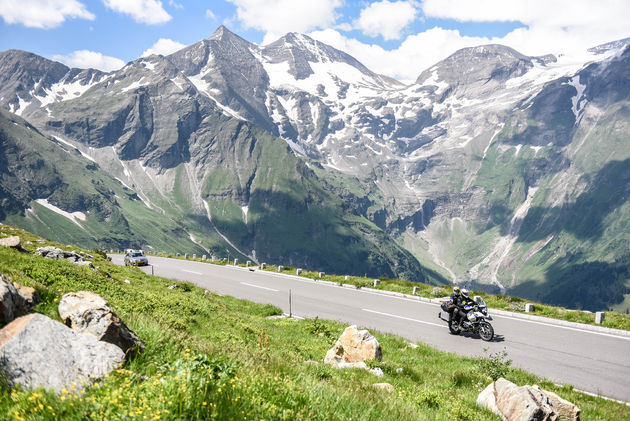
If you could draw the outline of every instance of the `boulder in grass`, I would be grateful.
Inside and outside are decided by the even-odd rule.
[[[477,405],[488,409],[500,416],[503,420],[510,421],[554,421],[564,419],[559,417],[559,413],[553,405],[552,401],[546,393],[537,387],[527,386],[519,386],[503,378],[499,378],[498,380],[492,383],[483,391],[479,395],[477,399]]]
[[[19,236],[12,236],[0,239],[0,246],[8,247],[22,252],[26,252],[28,251],[22,247],[21,241]]]
[[[558,415],[558,420],[563,421],[580,421],[580,417],[581,409],[572,403],[562,398],[553,392],[541,389],[535,385],[533,387],[543,392],[549,399],[555,411]]]
[[[91,262],[85,261],[82,255],[74,251],[66,251],[56,247],[52,246],[38,247],[35,254],[49,259],[60,260],[66,260],[80,266],[88,266],[92,267]],[[92,258],[94,256],[86,255]]]
[[[10,279],[0,273],[0,323],[6,324],[10,322],[16,317],[26,314],[39,303],[39,296],[37,292],[34,288],[22,286],[18,284],[14,284]]]
[[[106,300],[97,294],[89,291],[64,294],[59,303],[58,309],[61,318],[67,326],[80,333],[87,333],[99,340],[113,344],[123,350],[129,359],[146,347],[144,343],[116,314],[109,306]]]
[[[358,330],[356,324],[346,328],[336,343],[334,347],[327,352],[324,362],[338,368],[354,367],[361,368],[366,368],[364,360],[373,360],[382,361],[382,355],[381,347],[375,337],[366,330]]]
[[[15,317],[15,297],[17,293],[16,289],[13,283],[7,278],[3,275],[0,274],[0,318],[2,323],[8,323],[12,321]]]
[[[58,322],[40,314],[32,314],[16,319],[0,331],[0,369],[10,388],[19,385],[26,390],[41,387],[59,392],[66,391],[79,391],[96,379],[105,375],[117,368],[124,359],[124,354],[121,349],[111,344],[99,341],[90,335],[82,335]]]
[[[39,303],[40,299],[39,294],[34,288],[17,284],[14,284],[17,293],[16,302],[17,315],[23,315],[29,312]]]

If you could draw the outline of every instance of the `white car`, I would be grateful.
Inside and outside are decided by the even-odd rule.
[[[124,262],[126,266],[144,266],[148,265],[148,260],[141,250],[131,250],[127,252],[124,258]]]

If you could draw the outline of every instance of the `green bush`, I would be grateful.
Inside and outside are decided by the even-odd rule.
[[[512,360],[508,359],[508,354],[505,349],[502,351],[489,354],[488,356],[479,360],[479,368],[480,372],[488,376],[495,381],[499,378],[507,376],[511,369]],[[487,353],[487,348],[483,350]]]

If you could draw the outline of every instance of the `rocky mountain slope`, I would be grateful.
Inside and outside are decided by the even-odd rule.
[[[200,93],[195,85],[166,58],[155,56],[130,63],[119,71],[107,75],[72,99],[30,96],[32,102],[17,109],[7,107],[16,113],[3,112],[2,148],[16,151],[7,164],[2,187],[7,192],[4,220],[42,232],[55,223],[41,220],[37,204],[49,205],[47,209],[76,225],[67,230],[73,241],[91,246],[116,247],[141,246],[158,251],[203,253],[314,268],[326,271],[442,282],[442,277],[423,268],[414,257],[367,219],[346,206],[327,182],[319,177],[281,141],[268,132],[246,121],[234,118],[208,96]],[[63,157],[69,150],[83,166],[92,168],[108,179],[106,192],[96,192],[90,200],[83,198],[94,190],[89,185],[93,175],[63,165]],[[103,225],[91,230],[82,223],[104,206],[118,212],[120,219],[110,220],[109,212],[95,223]],[[26,88],[21,91],[38,92],[48,76],[43,72],[30,74],[30,86],[21,80],[14,84]],[[38,145],[31,144],[29,128],[13,129],[29,125],[15,113],[27,118],[42,130],[29,126]],[[62,91],[67,73],[57,73],[57,91]],[[29,170],[34,173],[24,190],[20,184]],[[53,64],[40,57],[39,69],[49,69]],[[122,198],[128,196],[136,206],[127,208]],[[31,54],[10,51],[3,58]],[[36,164],[24,163],[23,156],[28,154]],[[104,199],[98,193],[108,195],[108,205],[99,205]],[[58,177],[47,180],[49,172]],[[178,239],[169,243],[170,236]],[[40,163],[51,163],[50,168]]]
[[[628,203],[630,150],[627,146],[630,53],[625,40],[593,48],[588,56],[578,60],[563,56],[528,57],[505,46],[491,45],[465,49],[421,72],[416,82],[408,86],[374,73],[346,54],[301,34],[289,34],[268,46],[256,46],[221,27],[211,37],[166,57],[155,56],[139,59],[112,73],[73,69],[20,51],[0,52],[0,106],[25,118],[42,132],[71,144],[136,193],[146,207],[185,226],[191,240],[216,251],[228,249],[245,257],[347,272],[383,270],[382,274],[416,279],[431,276],[418,262],[452,281],[496,291],[508,292],[547,302],[590,309],[630,308],[629,207]],[[26,208],[23,201],[13,212]]]

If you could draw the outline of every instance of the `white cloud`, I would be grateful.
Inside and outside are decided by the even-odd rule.
[[[307,32],[319,28],[326,28],[334,24],[337,18],[335,10],[343,5],[343,0],[278,0],[271,2],[264,0],[227,0],[237,7],[236,16],[243,26],[265,32],[263,44],[274,40],[288,32]]]
[[[52,60],[58,61],[68,66],[85,69],[88,68],[93,68],[108,72],[110,71],[119,69],[125,65],[125,62],[117,58],[104,55],[100,53],[87,50],[78,50],[66,55],[53,55]]]
[[[206,9],[205,15],[207,19],[216,20],[216,15],[210,9]]]
[[[185,45],[176,41],[169,39],[164,38],[160,38],[156,43],[144,52],[143,52],[141,56],[144,57],[154,54],[168,55],[185,47]]]
[[[618,13],[625,9],[627,15],[630,5],[626,0],[601,0],[594,4],[592,0],[529,0],[525,2],[520,0],[423,0],[422,7],[425,16],[446,19],[453,19],[463,22],[499,22],[516,21],[528,24],[555,26],[577,26],[601,23],[606,19],[612,19],[612,22],[623,23]]]
[[[404,28],[415,20],[418,12],[415,1],[397,1],[391,2],[387,0],[373,3],[361,10],[359,18],[354,23],[353,27],[360,30],[366,35],[374,37],[380,35],[386,40],[400,39],[402,35],[401,33]]]
[[[103,0],[105,6],[117,12],[130,15],[136,22],[150,24],[161,24],[170,21],[172,17],[163,9],[162,2],[158,0]]]
[[[76,0],[0,0],[0,15],[7,24],[21,24],[28,27],[47,29],[54,28],[60,25],[68,18],[78,18],[94,20],[95,16],[86,9],[85,5]]]
[[[462,22],[520,22],[527,26],[515,30],[498,41],[530,55],[560,52],[573,53],[606,42],[630,36],[630,3],[626,0],[602,0],[595,2],[591,0],[480,0],[475,1],[461,0],[423,0],[422,7],[425,16],[429,18],[452,19]]]
[[[184,8],[183,4],[177,2],[173,0],[169,0],[169,5],[176,9],[182,9]]]

